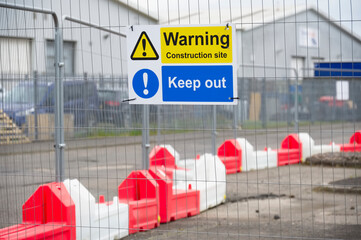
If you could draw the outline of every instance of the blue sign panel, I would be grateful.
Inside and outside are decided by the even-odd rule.
[[[166,102],[233,102],[233,66],[229,65],[207,65],[203,66],[162,66],[162,81],[163,101]]]
[[[148,69],[141,69],[134,75],[132,83],[135,93],[140,97],[145,99],[153,97],[157,92],[159,88],[159,81],[157,75],[152,71]]]
[[[322,62],[320,63],[315,63],[314,69],[315,67],[315,69],[314,73],[315,77],[357,77],[357,78],[361,77],[361,62]]]

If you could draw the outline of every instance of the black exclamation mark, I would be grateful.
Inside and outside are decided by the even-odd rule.
[[[144,53],[143,51],[143,56],[146,56],[148,54],[145,52],[146,44],[146,40],[144,39],[142,39],[142,43],[143,49]]]

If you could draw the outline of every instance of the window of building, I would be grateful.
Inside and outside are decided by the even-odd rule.
[[[3,37],[5,38],[0,38],[0,69],[3,74],[29,74],[31,70],[31,40],[27,39],[15,38],[9,38]]]
[[[63,54],[64,68],[64,72],[65,76],[70,76],[74,75],[74,61],[75,43],[70,41],[64,41],[63,44]],[[49,40],[48,39],[46,49],[47,47],[47,58],[46,65],[47,63],[46,69],[48,74],[55,74],[55,69],[54,65],[55,57],[55,43],[53,40]]]

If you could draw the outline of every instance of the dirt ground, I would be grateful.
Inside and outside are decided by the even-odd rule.
[[[329,153],[317,154],[310,157],[306,159],[306,164],[313,165],[319,165],[335,167],[342,167],[357,168],[361,168],[361,152],[341,152],[339,153]]]
[[[319,191],[314,189],[327,186],[331,183],[343,179],[356,178],[361,176],[361,169],[321,166],[293,165],[276,168],[227,175],[227,199],[226,203],[204,212],[197,216],[179,220],[166,224],[162,224],[159,228],[129,236],[125,239],[361,239],[361,194],[332,191]]]

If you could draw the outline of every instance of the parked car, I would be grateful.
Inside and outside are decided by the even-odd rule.
[[[30,82],[25,82],[19,84],[6,93],[4,100],[4,112],[20,127],[24,125],[26,120],[26,115],[34,114],[36,107],[36,111],[38,114],[45,113],[54,113],[55,107],[55,86],[54,82],[50,83],[39,82],[37,85],[37,97],[35,97],[35,90],[34,83]],[[92,127],[97,123],[99,108],[99,101],[95,83],[79,80],[81,81],[64,81],[64,113],[69,113],[74,115],[74,126],[83,126]]]
[[[332,96],[321,96],[318,100],[318,102],[314,103],[314,108],[317,112],[316,111],[317,120],[327,121],[344,120],[349,121],[353,119],[353,102],[350,100],[339,100],[337,99]]]
[[[98,93],[100,102],[100,117],[99,121],[113,124],[117,126],[125,126],[127,123],[129,115],[129,103],[121,102],[125,99],[127,99],[128,94],[126,90],[101,89],[98,89]]]
[[[3,101],[5,94],[5,89],[1,87],[1,84],[0,87],[0,96],[1,108],[2,106]]]

